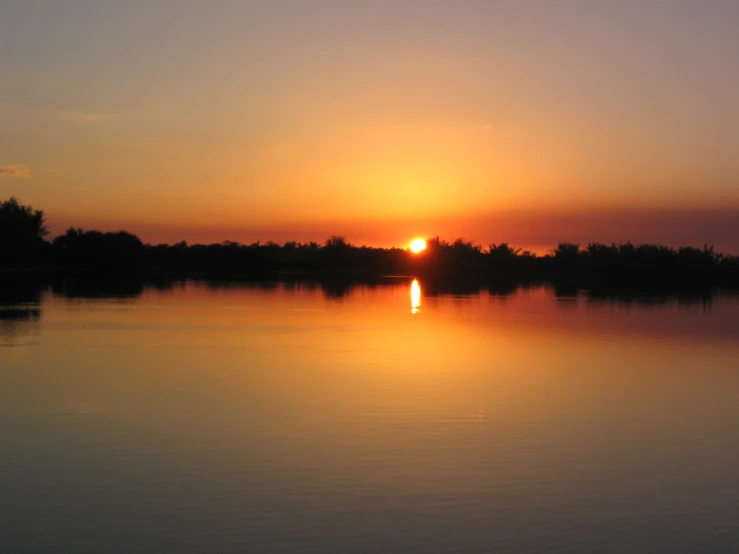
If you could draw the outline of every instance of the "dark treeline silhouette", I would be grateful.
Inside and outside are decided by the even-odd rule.
[[[183,242],[173,245],[146,246],[142,252],[142,260],[151,267],[162,266],[173,268],[182,268],[211,275],[284,273],[366,275],[393,275],[408,269],[408,253],[400,248],[388,249],[352,246],[343,237],[331,236],[324,244],[287,242],[282,245],[271,242],[244,245],[229,241],[207,245],[197,244],[189,246]]]
[[[314,242],[260,243],[244,244],[228,241],[210,245],[185,243],[149,245],[125,230],[115,233],[72,229],[48,242],[43,212],[24,205],[12,198],[0,204],[0,270],[6,273],[20,270],[53,273],[73,272],[162,275],[168,278],[180,277],[273,279],[277,276],[295,275],[307,278],[318,275],[324,282],[369,281],[383,276],[400,275],[422,277],[429,290],[460,289],[474,290],[483,285],[504,291],[526,282],[551,281],[561,290],[586,288],[635,286],[658,289],[714,285],[739,286],[739,257],[719,254],[710,246],[673,248],[659,245],[611,244],[592,243],[585,246],[562,242],[547,255],[539,256],[513,248],[506,243],[483,246],[460,239],[448,242],[437,237],[427,240],[427,249],[418,254],[399,248],[354,247],[341,236],[332,236],[322,244]]]

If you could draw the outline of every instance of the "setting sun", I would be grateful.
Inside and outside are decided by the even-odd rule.
[[[410,244],[410,250],[415,253],[418,253],[426,249],[427,245],[425,240],[420,238],[415,238],[417,239],[412,240]]]

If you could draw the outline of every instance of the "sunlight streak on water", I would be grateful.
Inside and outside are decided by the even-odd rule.
[[[411,313],[416,314],[420,312],[421,302],[421,288],[418,280],[415,278],[411,284],[410,294],[411,298]]]

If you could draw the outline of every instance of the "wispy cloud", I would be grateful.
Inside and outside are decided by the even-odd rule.
[[[88,124],[95,124],[100,123],[110,118],[110,114],[96,112],[74,111],[64,112],[65,116],[75,121]]]
[[[28,167],[24,165],[15,164],[11,165],[0,166],[0,177],[8,177],[29,178],[32,176]]]
[[[99,122],[107,117],[99,113],[83,112],[73,112],[68,115],[78,121],[89,123],[94,123]]]

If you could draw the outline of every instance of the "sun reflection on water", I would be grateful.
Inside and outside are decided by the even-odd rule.
[[[411,313],[415,314],[419,313],[421,304],[421,288],[419,282],[415,278],[411,284],[411,292],[410,290],[411,298]]]

